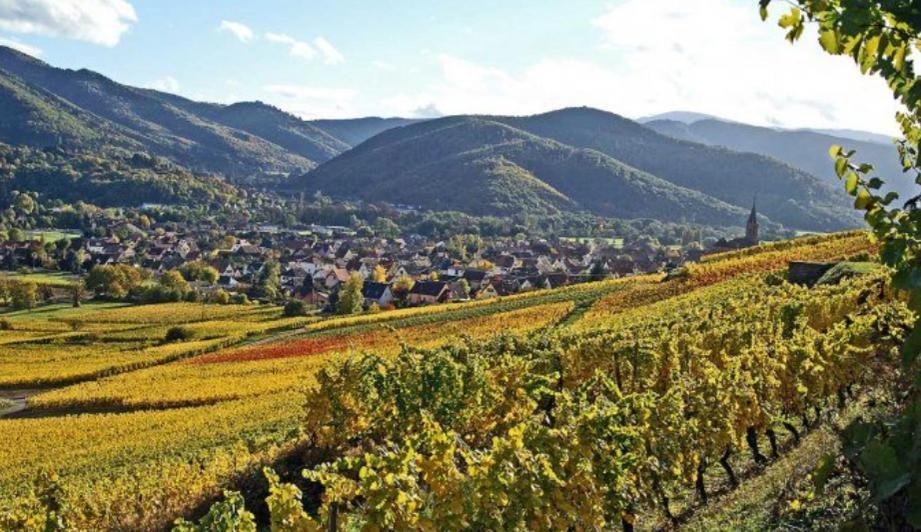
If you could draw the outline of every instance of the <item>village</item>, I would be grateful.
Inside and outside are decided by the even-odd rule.
[[[150,283],[173,271],[181,271],[189,285],[181,297],[222,302],[256,300],[279,302],[295,300],[318,310],[336,311],[340,290],[353,278],[360,279],[363,308],[375,310],[504,296],[530,290],[551,288],[605,278],[672,270],[687,261],[698,261],[705,251],[699,242],[664,246],[649,237],[626,242],[621,238],[483,238],[461,234],[442,241],[413,234],[395,238],[359,234],[348,227],[311,224],[296,228],[242,223],[232,228],[215,227],[206,221],[154,224],[144,228],[121,220],[93,236],[65,233],[50,241],[44,236],[50,232],[31,232],[36,236],[0,242],[0,266],[8,280],[34,272],[67,274],[74,279],[85,278],[96,268],[120,265],[139,269]],[[44,289],[45,299],[70,297],[61,286]]]

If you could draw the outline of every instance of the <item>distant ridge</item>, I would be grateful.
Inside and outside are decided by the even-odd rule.
[[[0,142],[38,147],[61,145],[76,149],[120,148],[146,151],[198,171],[221,174],[234,179],[250,178],[264,172],[303,172],[337,155],[384,129],[410,122],[399,119],[326,120],[310,123],[262,102],[245,102],[229,105],[196,102],[176,95],[123,85],[93,71],[60,69],[8,47],[0,46],[0,99],[4,104],[5,117],[0,117]]]
[[[565,210],[583,210],[607,216],[627,218],[643,217],[717,225],[741,225],[754,193],[759,194],[759,207],[769,219],[797,229],[826,230],[855,226],[860,222],[841,195],[813,176],[772,159],[689,142],[680,142],[618,115],[588,108],[571,108],[528,117],[479,116],[448,117],[388,130],[293,181],[292,185],[337,196],[412,204],[432,209],[450,209],[479,214],[506,214],[518,212],[550,213]]]

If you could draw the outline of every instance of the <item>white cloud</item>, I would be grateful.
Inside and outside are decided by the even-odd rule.
[[[227,32],[231,34],[243,43],[248,43],[254,39],[254,32],[246,25],[238,22],[222,20],[218,27],[218,31]]]
[[[753,3],[728,0],[625,0],[592,22],[604,35],[604,48],[620,60],[622,67],[618,70],[630,76],[619,95],[633,90],[636,110],[624,110],[637,115],[678,108],[726,116],[738,120],[765,125],[855,127],[891,132],[896,128],[892,116],[898,108],[882,79],[862,76],[851,59],[826,55],[816,43],[812,27],[797,45],[789,45],[774,21],[761,22]]]
[[[148,84],[149,88],[160,91],[174,94],[179,91],[180,85],[178,81],[173,76],[165,76]]]
[[[513,75],[501,69],[486,66],[447,54],[436,56],[441,78],[416,94],[403,94],[383,101],[393,114],[418,116],[421,110],[437,109],[442,114],[482,113],[489,114],[532,114],[562,107],[588,105],[613,110],[620,108],[610,93],[622,80],[613,72],[594,64],[580,61],[547,59],[535,63],[517,75]]]
[[[267,41],[287,45],[289,48],[289,54],[294,57],[298,57],[303,59],[310,60],[316,57],[317,53],[309,43],[295,39],[285,34],[281,34],[269,32],[264,35]]]
[[[820,49],[813,35],[806,35],[800,43],[789,45],[774,21],[761,22],[756,3],[729,0],[624,0],[609,8],[592,22],[600,38],[589,59],[545,57],[513,72],[447,54],[432,56],[438,71],[437,79],[413,91],[395,95],[382,101],[388,113],[410,115],[430,105],[446,114],[475,113],[530,114],[563,107],[589,105],[634,118],[671,110],[697,111],[755,124],[790,127],[843,127],[893,133],[897,130],[893,116],[898,107],[882,79],[862,76],[850,58],[829,56]]]
[[[377,60],[372,62],[372,65],[376,68],[383,71],[392,71],[396,70],[396,66],[391,63],[384,61]]]
[[[38,34],[70,38],[113,47],[119,42],[121,37],[138,19],[133,7],[127,0],[0,0],[0,29],[20,33]]]
[[[351,117],[357,115],[354,103],[359,94],[357,90],[345,88],[337,88],[296,85],[277,84],[264,86],[263,90],[268,94],[267,101],[287,111],[306,119]]]
[[[39,57],[43,54],[42,50],[36,47],[11,38],[0,37],[0,45],[9,47],[31,56],[35,57]]]
[[[314,39],[313,43],[323,56],[325,63],[332,65],[335,65],[344,62],[345,58],[331,43],[321,36],[319,36]]]

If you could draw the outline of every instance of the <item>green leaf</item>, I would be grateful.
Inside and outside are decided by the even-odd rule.
[[[835,457],[830,454],[825,454],[820,460],[814,472],[813,477],[817,493],[822,493],[829,477],[834,470],[835,462]]]
[[[848,167],[848,161],[843,158],[836,158],[835,163],[835,169],[836,173],[839,178],[843,177]]]
[[[819,42],[824,49],[829,53],[834,54],[838,52],[838,45],[837,34],[832,30],[825,30],[820,32],[819,38]]]
[[[864,210],[871,205],[873,200],[872,196],[866,188],[861,188],[857,191],[856,198],[854,204],[855,208],[860,210]]]
[[[846,193],[853,195],[857,189],[859,182],[858,176],[855,172],[851,171],[844,176],[845,187]],[[861,206],[856,208],[862,208]]]
[[[853,459],[860,455],[871,439],[877,434],[877,430],[875,426],[858,419],[847,426],[842,432],[842,451],[848,459]]]
[[[829,154],[831,158],[836,159],[840,156],[841,152],[843,151],[841,146],[839,145],[832,145],[829,149]]]
[[[914,363],[921,351],[921,328],[916,325],[902,346],[902,360],[904,365],[909,366]]]
[[[879,178],[875,177],[871,179],[870,179],[868,183],[867,184],[868,188],[870,188],[876,190],[880,189],[884,182]]]

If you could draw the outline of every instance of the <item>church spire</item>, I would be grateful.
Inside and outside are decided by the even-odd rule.
[[[752,246],[759,243],[759,226],[757,218],[756,201],[756,195],[753,199],[752,209],[746,225],[746,238]]]

